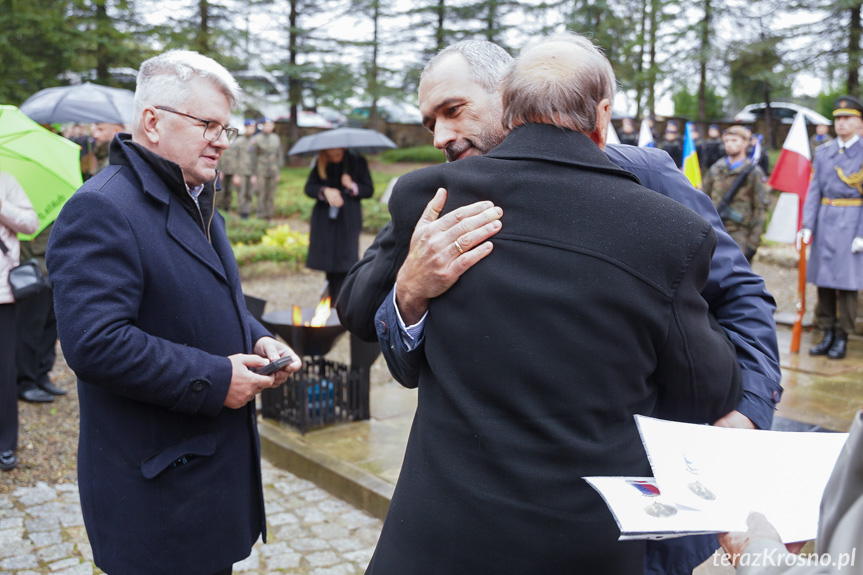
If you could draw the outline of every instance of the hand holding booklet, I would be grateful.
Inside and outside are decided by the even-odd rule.
[[[658,539],[703,533],[746,530],[746,519],[751,511],[762,512],[776,528],[785,543],[815,539],[818,522],[820,501],[826,484],[848,435],[844,433],[781,432],[734,429],[666,421],[637,415],[635,419],[655,477],[584,477],[603,497],[621,529],[621,539]]]

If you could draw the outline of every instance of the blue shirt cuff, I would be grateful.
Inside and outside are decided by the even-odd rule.
[[[396,300],[396,290],[394,285],[392,292],[393,304],[398,321],[401,340],[407,351],[412,351],[421,343],[424,333],[424,322],[428,314],[427,310],[417,323],[410,326],[406,326],[404,321],[400,314]]]

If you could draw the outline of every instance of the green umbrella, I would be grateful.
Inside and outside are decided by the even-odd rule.
[[[16,106],[0,105],[0,170],[12,174],[22,187],[36,210],[39,220],[39,228],[34,235],[20,235],[20,239],[30,239],[55,220],[65,202],[83,183],[80,168],[80,146],[43,128],[23,114]]]

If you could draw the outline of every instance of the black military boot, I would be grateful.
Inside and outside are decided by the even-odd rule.
[[[846,354],[847,334],[843,333],[837,333],[834,341],[827,354],[828,358],[837,360],[845,358]]]
[[[814,356],[819,356],[826,355],[830,350],[835,338],[835,331],[832,329],[828,329],[824,331],[824,337],[820,343],[810,348],[809,355]]]

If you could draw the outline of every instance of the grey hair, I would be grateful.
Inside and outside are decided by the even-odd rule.
[[[240,87],[228,70],[214,60],[197,52],[184,50],[171,50],[146,60],[141,64],[137,77],[137,83],[134,101],[135,122],[139,121],[145,107],[149,105],[162,105],[177,106],[189,100],[193,95],[189,84],[192,79],[199,78],[208,80],[228,98],[232,109],[239,104]]]
[[[489,41],[483,40],[465,40],[450,45],[440,51],[427,63],[420,76],[420,82],[445,55],[456,53],[461,54],[471,67],[471,79],[485,89],[487,93],[491,94],[497,91],[503,78],[512,65],[513,59],[503,48]]]
[[[522,55],[503,80],[502,92],[503,108],[502,122],[505,129],[510,130],[520,124],[543,121],[584,133],[590,133],[597,129],[597,107],[604,98],[613,103],[616,81],[612,67],[600,49],[586,37],[573,33],[561,33],[542,38],[532,42],[522,51]],[[565,42],[573,45],[573,51],[578,59],[578,65],[566,68],[544,59],[530,57],[529,51],[550,42]]]

